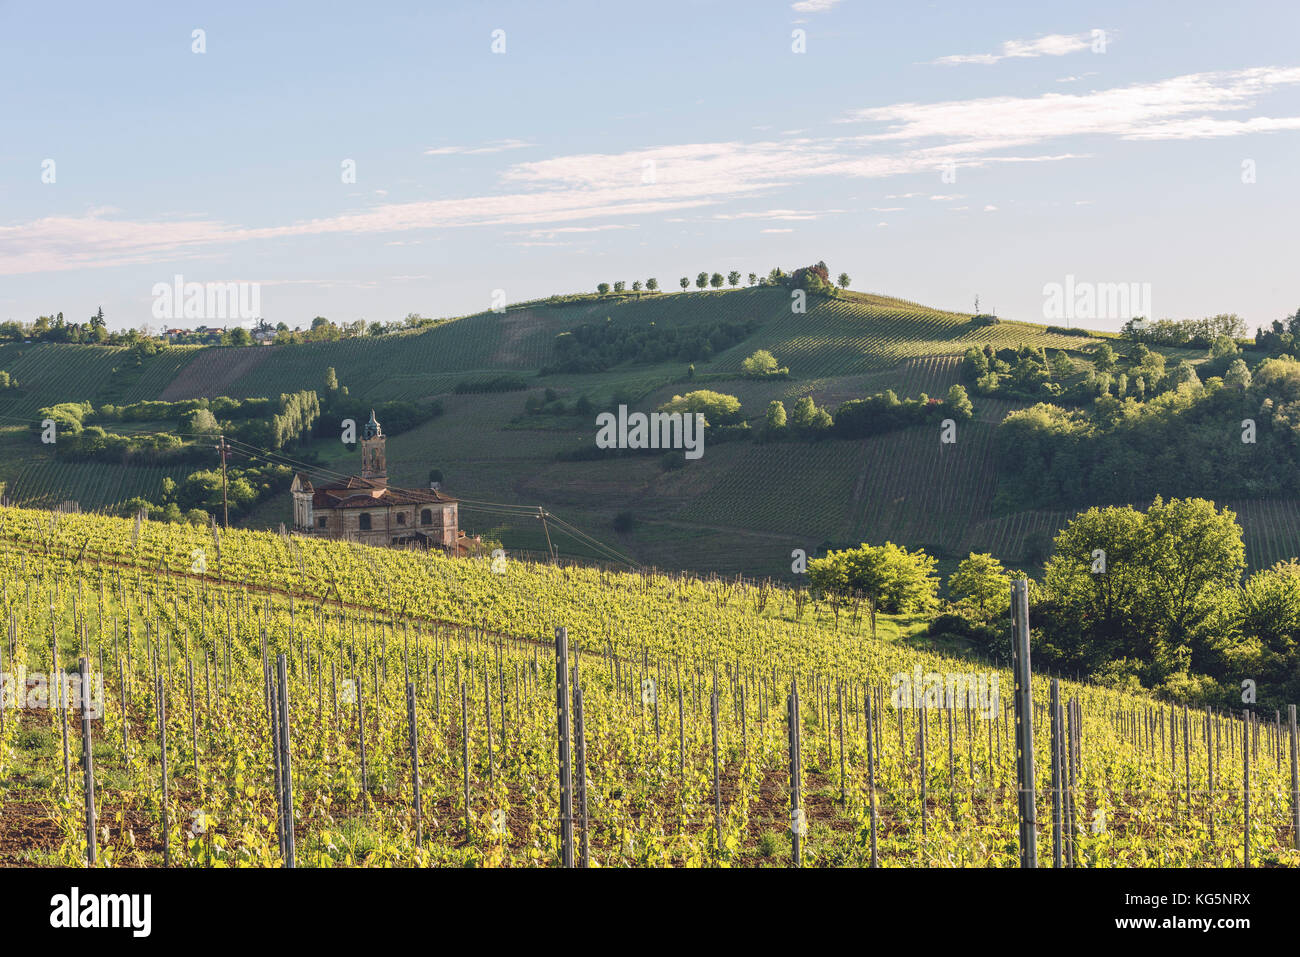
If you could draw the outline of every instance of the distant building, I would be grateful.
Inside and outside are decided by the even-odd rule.
[[[360,441],[362,460],[361,475],[321,484],[313,484],[305,473],[296,473],[291,488],[293,503],[293,530],[297,533],[357,542],[368,545],[437,547],[452,555],[468,554],[481,542],[478,538],[470,539],[459,529],[457,500],[436,490],[390,488],[387,483],[386,456],[386,438],[372,411]]]

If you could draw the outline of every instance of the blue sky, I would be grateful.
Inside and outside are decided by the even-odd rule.
[[[112,328],[151,322],[152,287],[181,273],[187,282],[259,282],[264,317],[298,326],[319,314],[340,321],[455,315],[486,309],[499,288],[510,302],[655,275],[665,288],[701,270],[759,272],[821,260],[853,276],[853,286],[955,309],[994,308],[1005,317],[1042,321],[1045,283],[1076,281],[1149,283],[1155,316],[1183,318],[1235,311],[1253,326],[1294,311],[1300,175],[1300,7],[1293,3],[1007,4],[868,4],[860,0],[490,3],[140,3],[123,7],[0,3],[0,317],[27,320],[55,311],[82,320],[102,304]],[[793,53],[792,31],[805,31],[806,53]],[[206,52],[193,53],[193,30],[205,30]],[[492,53],[493,30],[504,30],[505,53]],[[355,161],[356,183],[342,182],[344,161]],[[54,160],[54,183],[42,182],[45,161]]]

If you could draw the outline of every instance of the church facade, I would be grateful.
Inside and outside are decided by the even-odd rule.
[[[398,546],[437,547],[452,555],[468,554],[476,542],[459,529],[457,500],[436,489],[401,489],[388,487],[386,464],[386,438],[372,411],[360,441],[362,462],[361,475],[314,485],[305,473],[296,473],[291,487],[294,532],[379,546]]]

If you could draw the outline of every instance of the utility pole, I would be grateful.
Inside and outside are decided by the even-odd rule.
[[[541,520],[548,547],[548,554],[551,558],[553,565],[555,562],[555,556],[550,537],[546,519],[546,514],[543,508],[540,506],[538,507],[539,517]]]
[[[228,529],[228,510],[227,487],[227,471],[226,467],[227,459],[227,453],[230,449],[224,438],[224,433],[220,437],[220,444],[215,447],[221,454],[222,478],[223,504],[223,527]]]

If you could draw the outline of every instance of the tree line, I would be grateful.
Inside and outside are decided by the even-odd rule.
[[[1254,701],[1274,707],[1300,699],[1300,565],[1294,559],[1246,576],[1242,531],[1233,512],[1201,497],[1165,501],[1157,496],[1145,511],[1128,506],[1094,507],[1078,515],[1057,535],[1040,580],[1030,578],[1031,638],[1035,666],[1081,674],[1097,684],[1135,692],[1145,688],[1170,701],[1235,708]],[[865,545],[831,552],[808,563],[811,590],[836,608],[865,601],[873,611],[926,617],[932,638],[966,640],[982,653],[1004,661],[1010,658],[1010,581],[1028,575],[1007,569],[990,553],[971,553],[948,578],[945,597],[934,557],[892,544]]]

